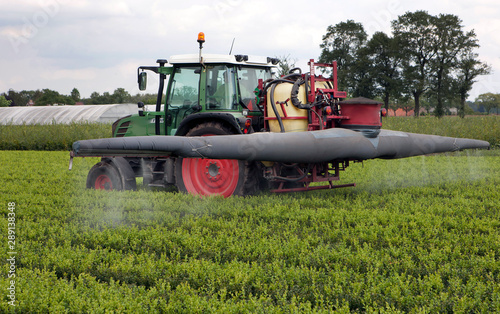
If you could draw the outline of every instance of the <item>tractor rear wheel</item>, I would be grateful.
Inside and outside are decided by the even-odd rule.
[[[87,178],[86,187],[90,189],[115,190],[135,190],[136,188],[135,176],[131,167],[125,159],[121,157],[111,159],[104,158],[90,169]]]
[[[240,195],[240,196],[253,194],[257,190],[258,174],[254,163],[237,160],[216,159],[194,158],[182,158],[178,157],[176,161],[175,169],[176,185],[180,191],[198,195],[220,195],[227,197],[234,195]],[[226,135],[235,134],[228,128],[218,122],[207,122],[198,125],[189,131],[185,136],[207,136]]]

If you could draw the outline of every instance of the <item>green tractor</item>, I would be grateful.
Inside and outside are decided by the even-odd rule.
[[[257,104],[256,89],[259,83],[271,79],[273,68],[279,60],[273,58],[251,57],[244,55],[201,55],[202,41],[200,45],[200,54],[172,56],[169,61],[157,60],[158,66],[142,66],[138,68],[138,82],[140,90],[146,90],[148,70],[158,74],[160,81],[155,111],[146,111],[144,104],[139,103],[139,114],[123,117],[114,123],[112,129],[112,137],[153,136],[204,136],[238,134],[246,134],[261,130],[264,122],[264,113],[262,107]],[[169,156],[147,157],[149,158],[103,156],[102,161],[94,166],[89,173],[87,181],[87,188],[104,189],[135,189],[135,177],[143,176],[143,183],[148,186],[161,187],[175,185],[180,191],[203,195],[220,194],[225,196],[252,194],[257,187],[257,167],[249,162],[238,160],[222,160],[199,158],[173,158]],[[164,92],[167,76],[166,93]]]

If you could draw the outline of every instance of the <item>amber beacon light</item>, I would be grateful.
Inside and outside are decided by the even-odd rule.
[[[201,31],[198,35],[198,37],[197,41],[200,45],[200,48],[201,46],[205,41],[205,34],[202,32]]]

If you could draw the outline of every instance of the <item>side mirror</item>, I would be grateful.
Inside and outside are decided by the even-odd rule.
[[[138,78],[139,90],[143,91],[146,90],[147,84],[147,73],[145,72],[141,72],[138,74]]]

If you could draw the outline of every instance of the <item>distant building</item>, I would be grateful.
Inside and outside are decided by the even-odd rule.
[[[414,110],[410,110],[407,112],[403,109],[401,108],[396,109],[398,110],[389,109],[389,116],[399,116],[397,117],[404,116],[414,116]]]
[[[388,110],[388,116],[395,116],[399,117],[406,116],[413,116],[416,114],[415,113],[414,109],[413,109],[406,111],[406,110],[402,108],[399,108],[395,110],[391,109]],[[425,108],[421,107],[419,111],[419,113],[421,116],[432,112],[433,110],[433,108],[428,112]]]

